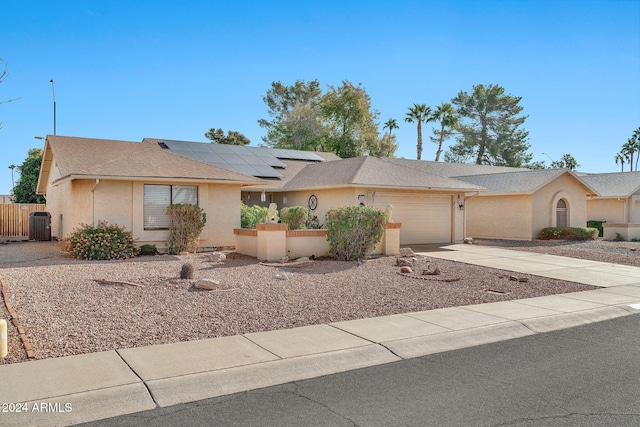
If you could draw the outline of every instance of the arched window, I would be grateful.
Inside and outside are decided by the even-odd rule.
[[[557,203],[556,208],[556,227],[568,227],[568,218],[567,211],[568,213],[567,204],[564,199],[560,199]]]

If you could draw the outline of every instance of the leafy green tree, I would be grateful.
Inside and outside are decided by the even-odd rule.
[[[485,164],[516,167],[522,167],[529,163],[533,156],[527,152],[530,147],[528,140],[528,132],[521,127],[524,123],[527,117],[518,115],[524,110],[520,103],[521,97],[505,94],[504,88],[498,85],[480,85],[473,86],[472,94],[462,91],[451,101],[460,116],[460,123],[458,127],[458,136],[456,142],[445,155],[445,160],[449,161],[464,162],[471,160],[478,164]]]
[[[379,139],[375,141],[369,141],[373,143],[369,143],[371,144],[366,147],[365,153],[369,156],[376,157],[394,157],[396,151],[399,145],[396,142],[396,135],[390,134],[385,134]]]
[[[279,81],[273,82],[263,99],[267,106],[270,120],[264,119],[258,120],[259,125],[267,130],[267,134],[261,138],[269,147],[308,150],[321,150],[324,132],[321,119],[320,106],[322,92],[318,79],[307,82],[298,79],[293,85],[288,86]]]
[[[356,86],[345,80],[340,87],[329,86],[327,91],[322,98],[320,109],[326,131],[324,148],[335,153],[342,158],[362,156],[368,148],[374,146],[378,140],[378,124],[376,123],[379,113],[371,107],[371,99],[360,83]]]
[[[407,114],[406,112],[405,122],[412,123],[417,123],[417,160],[420,160],[423,148],[422,137],[422,122],[426,123],[434,120],[431,108],[425,104],[414,104],[411,108],[410,106]]]
[[[222,129],[211,128],[206,134],[205,132],[205,137],[209,139],[214,143],[224,144],[231,145],[240,145],[242,146],[250,144],[250,140],[246,136],[239,132],[229,130],[226,136]]]
[[[438,130],[434,128],[434,137],[429,138],[434,142],[438,144],[438,148],[436,152],[435,160],[437,163],[440,159],[440,156],[442,152],[442,146],[444,141],[452,135],[452,131],[458,126],[459,120],[455,110],[450,103],[441,103],[436,109],[433,115],[435,119],[440,122],[441,128]]]
[[[573,170],[580,166],[575,159],[571,154],[565,153],[561,158],[561,159],[557,161],[553,161],[550,166],[551,169],[558,168],[564,168],[568,169]]]
[[[45,198],[41,195],[36,195],[36,190],[41,164],[42,163],[43,149],[33,148],[28,150],[28,156],[21,165],[17,167],[20,177],[13,190],[13,199],[14,203],[45,203]]]

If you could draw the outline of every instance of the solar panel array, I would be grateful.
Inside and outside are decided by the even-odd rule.
[[[170,150],[177,154],[231,170],[257,177],[270,178],[280,178],[284,177],[274,168],[286,169],[287,165],[278,159],[314,161],[321,162],[325,160],[312,152],[295,150],[229,145],[214,143],[204,143],[169,140],[162,140],[163,144]]]

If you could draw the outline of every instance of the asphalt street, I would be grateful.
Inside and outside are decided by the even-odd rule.
[[[624,317],[564,330],[448,352],[297,382],[97,421],[84,425],[91,426],[578,426],[640,426],[640,315],[631,315]]]

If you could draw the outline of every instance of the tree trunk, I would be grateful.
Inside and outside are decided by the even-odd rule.
[[[435,161],[438,162],[442,151],[442,146],[444,138],[444,135],[445,127],[443,123],[441,130],[440,138],[438,147],[435,158]]]
[[[417,142],[417,160],[421,160],[422,146],[422,138],[421,125],[421,121],[418,121],[417,128],[418,141]]]

